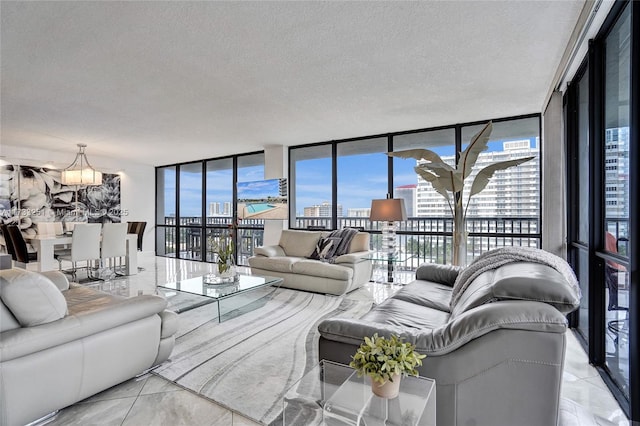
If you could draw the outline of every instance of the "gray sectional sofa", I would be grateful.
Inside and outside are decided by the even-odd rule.
[[[372,271],[372,262],[364,258],[371,253],[369,249],[369,234],[364,232],[358,232],[351,241],[346,254],[335,257],[331,262],[316,260],[310,258],[321,237],[327,237],[330,232],[320,231],[283,230],[278,245],[258,247],[254,250],[255,256],[248,258],[252,273],[279,277],[283,279],[282,287],[328,294],[341,295],[356,289],[370,280]]]
[[[437,425],[522,426],[556,425],[558,420],[560,389],[565,352],[567,322],[565,315],[577,308],[580,302],[580,293],[571,270],[560,258],[558,270],[546,264],[512,260],[508,262],[500,262],[471,274],[465,274],[467,281],[463,288],[453,290],[461,270],[450,266],[427,264],[417,269],[416,280],[359,319],[327,319],[320,324],[319,358],[347,364],[365,336],[395,334],[416,345],[417,351],[427,355],[419,369],[420,375],[436,379],[437,388]]]
[[[131,378],[168,359],[174,346],[174,335],[177,330],[177,314],[165,310],[167,302],[163,297],[146,295],[129,298],[114,296],[83,286],[69,283],[64,274],[57,272],[36,273],[20,269],[0,270],[0,424],[9,426],[26,424]]]

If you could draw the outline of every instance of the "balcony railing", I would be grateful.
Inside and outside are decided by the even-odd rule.
[[[449,218],[437,218],[415,217],[399,223],[397,234],[397,246],[400,252],[406,255],[406,263],[397,266],[401,269],[413,270],[423,262],[450,263],[452,255],[452,241],[453,221]],[[467,248],[467,262],[487,251],[498,247],[513,246],[541,247],[541,243],[539,219],[530,217],[474,217],[467,220],[467,227],[469,234]],[[176,217],[166,217],[164,226],[158,227],[158,255],[175,256],[178,252],[181,259],[202,260],[202,219],[198,217],[181,217],[180,222],[180,234],[176,234]],[[247,266],[249,257],[253,255],[254,248],[263,244],[263,220],[243,220],[237,232],[238,238],[236,250],[238,255],[238,264]],[[339,217],[338,228],[353,227],[364,229],[371,234],[371,249],[375,251],[381,248],[381,222],[372,222],[363,217]],[[232,220],[230,216],[205,217],[206,241],[217,238],[227,233]],[[298,217],[295,221],[295,229],[331,229],[331,219],[327,217]],[[208,242],[205,252],[205,261],[212,262],[217,260]]]
[[[407,261],[398,267],[413,270],[422,263],[450,263],[452,256],[452,244],[453,222],[451,218],[413,217],[398,223],[396,245],[401,253],[407,255]],[[541,241],[539,219],[534,217],[474,217],[467,220],[467,229],[469,233],[467,247],[467,262],[487,251],[504,246],[514,246],[541,247]],[[339,217],[338,228],[353,227],[364,229],[371,234],[371,250],[380,250],[382,222],[371,222],[367,217]],[[296,217],[296,228],[305,229],[331,229],[331,217]]]

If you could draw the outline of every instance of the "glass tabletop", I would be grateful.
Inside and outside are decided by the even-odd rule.
[[[212,284],[207,282],[204,276],[197,277],[164,284],[157,286],[164,288],[186,292],[216,299],[220,299],[266,286],[278,285],[282,282],[282,278],[266,276],[239,274],[238,279],[234,282],[230,283]]]
[[[400,263],[405,262],[415,257],[416,256],[412,254],[396,253],[374,252],[363,258],[363,259],[384,262]]]

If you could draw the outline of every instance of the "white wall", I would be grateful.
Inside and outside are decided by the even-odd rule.
[[[265,166],[264,179],[286,178],[288,171],[288,148],[280,145],[265,146]],[[277,245],[279,241],[282,230],[288,228],[288,220],[266,220],[264,226],[263,245]]]
[[[143,242],[143,251],[155,251],[155,168],[152,166],[124,160],[92,155],[89,146],[86,152],[88,159],[93,167],[102,172],[120,174],[121,180],[121,197],[122,221],[146,221],[147,225]],[[3,144],[0,148],[1,159],[4,163],[31,166],[63,169],[74,160],[75,153],[51,151]]]

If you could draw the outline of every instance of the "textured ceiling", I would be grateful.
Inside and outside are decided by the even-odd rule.
[[[584,1],[303,2],[1,2],[1,144],[16,146],[45,148],[73,152],[79,142],[88,144],[89,153],[159,165],[259,150],[274,144],[293,145],[515,115],[539,111]]]

